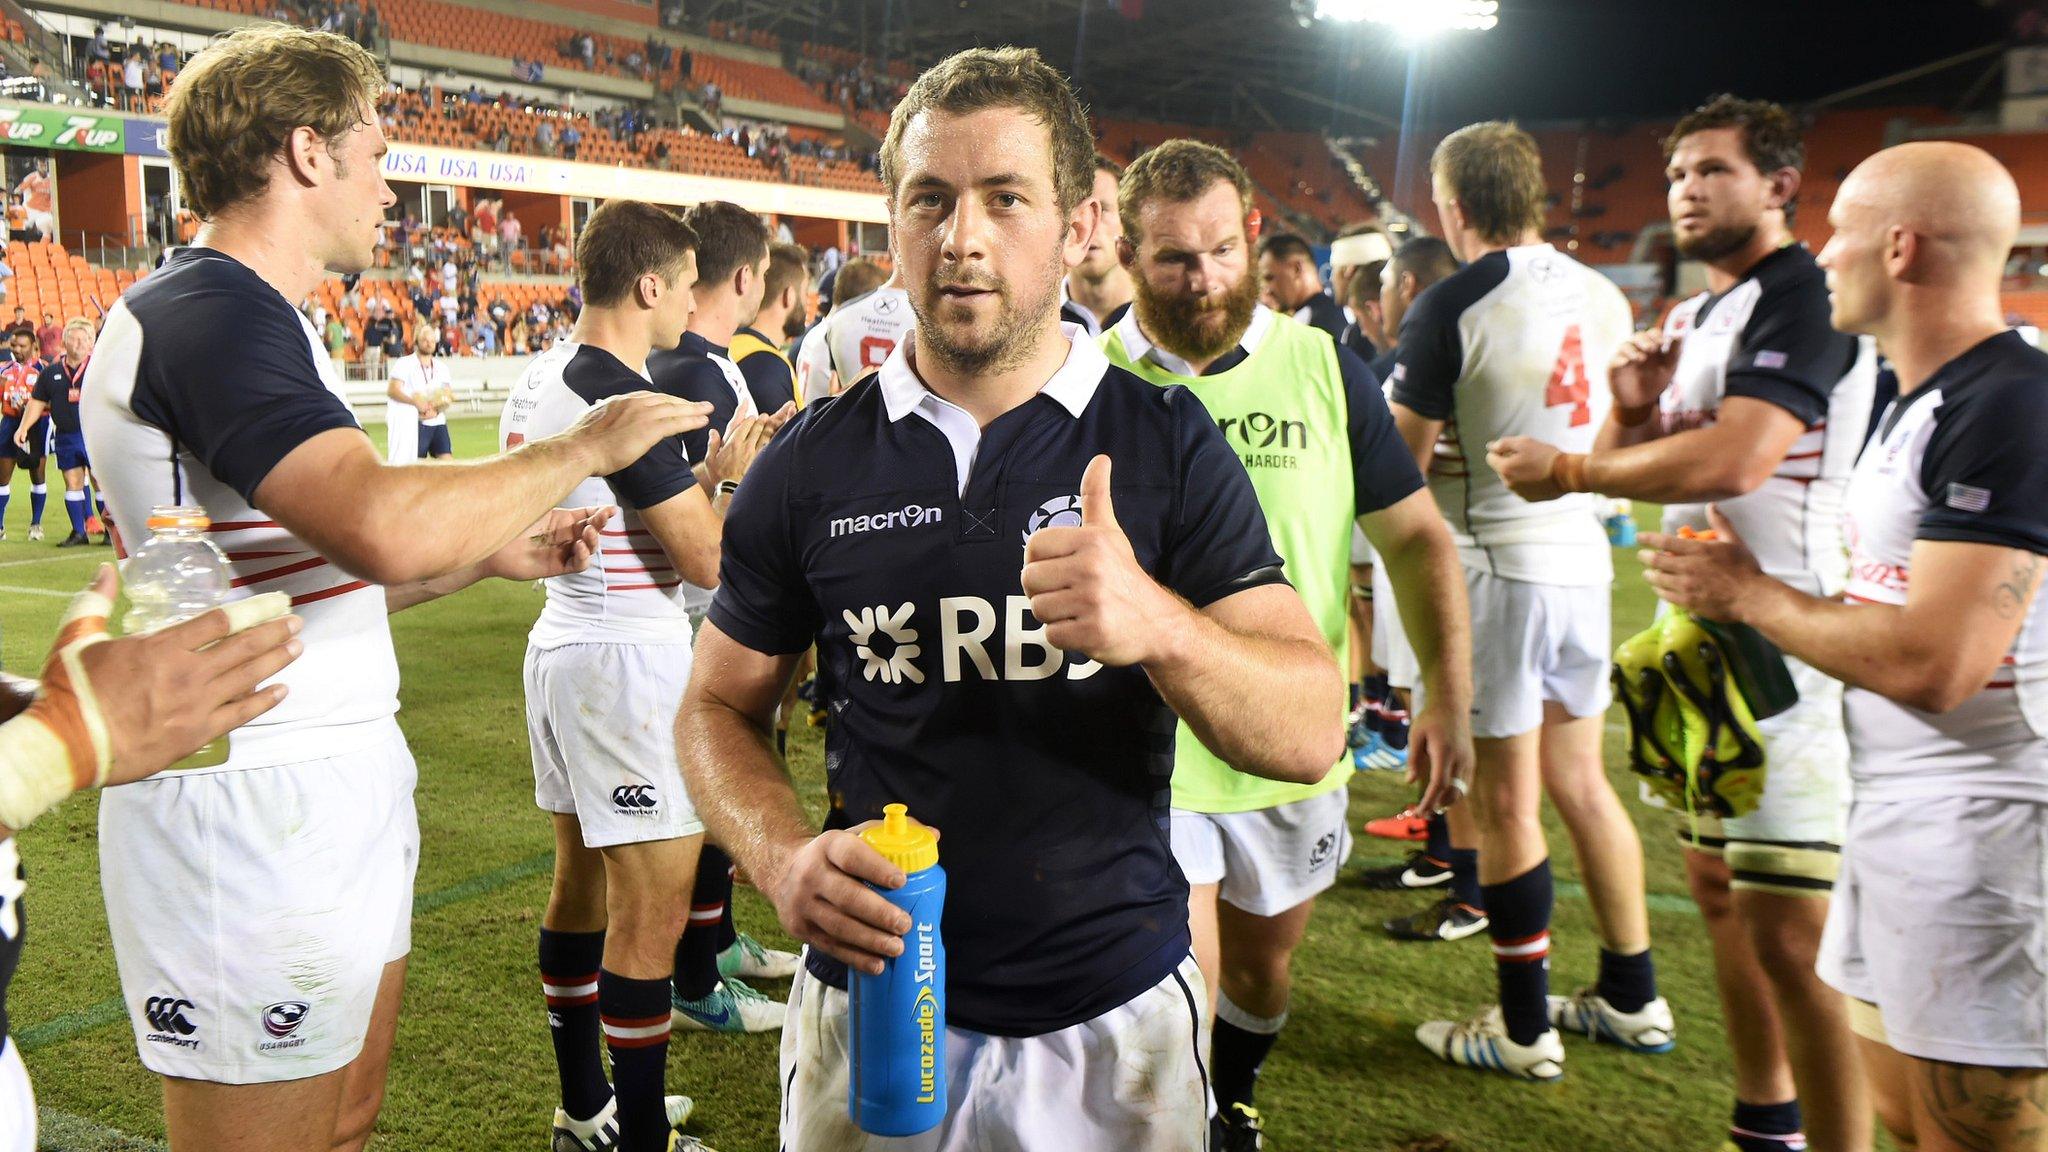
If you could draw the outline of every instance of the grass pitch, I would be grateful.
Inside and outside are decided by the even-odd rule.
[[[1645,846],[1659,981],[1681,1021],[1677,1051],[1647,1058],[1568,1038],[1568,1077],[1554,1086],[1527,1085],[1440,1065],[1411,1039],[1419,1020],[1470,1011],[1492,996],[1492,967],[1484,935],[1453,944],[1396,944],[1379,931],[1381,920],[1422,906],[1425,896],[1369,893],[1345,881],[1323,898],[1298,956],[1291,1021],[1262,1077],[1259,1098],[1273,1150],[1701,1152],[1718,1144],[1732,1096],[1706,937],[1687,896],[1670,817],[1630,802]],[[545,1147],[556,1082],[533,956],[552,863],[548,820],[534,808],[519,678],[525,633],[542,604],[537,589],[494,582],[393,618],[403,684],[401,722],[418,761],[422,839],[409,984],[377,1148],[444,1152]],[[9,999],[16,1038],[34,1078],[44,1118],[44,1148],[65,1151],[156,1148],[163,1135],[157,1080],[140,1066],[122,1008],[97,877],[95,797],[71,800],[20,838],[29,877],[27,953]],[[774,1152],[777,1035],[730,1038],[678,1033],[671,1046],[669,1085],[699,1100],[692,1131],[723,1152]],[[67,528],[59,491],[45,517],[51,541],[27,544],[28,484],[18,473],[0,552],[0,655],[8,669],[34,674],[68,595],[83,585],[109,550],[53,550]],[[1552,989],[1565,992],[1592,979],[1598,947],[1566,836],[1550,823],[1560,894],[1554,928]],[[1618,640],[1647,624],[1654,601],[1630,554],[1618,552],[1613,633]],[[1352,784],[1352,823],[1395,811],[1407,798],[1395,775],[1372,773]],[[815,813],[822,808],[821,741],[799,728],[790,761]],[[765,901],[742,888],[736,910],[742,928],[787,946]],[[452,422],[458,455],[488,452],[496,422],[473,418]],[[1362,838],[1347,871],[1398,859],[1405,846]],[[1609,724],[1609,772],[1627,799],[1636,789],[1620,758],[1619,719]]]

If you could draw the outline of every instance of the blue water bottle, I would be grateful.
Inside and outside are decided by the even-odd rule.
[[[1632,502],[1626,499],[1617,499],[1610,502],[1604,521],[1605,530],[1613,547],[1635,547],[1637,542],[1637,526],[1632,514]]]
[[[902,954],[887,961],[881,975],[849,972],[849,1113],[861,1130],[879,1136],[909,1136],[937,1127],[946,1114],[945,1045],[945,956],[940,927],[947,878],[938,864],[937,837],[925,826],[909,819],[904,804],[887,804],[882,823],[861,833],[862,839],[906,874],[906,885],[895,890],[875,889],[912,918]]]

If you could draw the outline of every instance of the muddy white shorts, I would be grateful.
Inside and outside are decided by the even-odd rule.
[[[1608,585],[1563,586],[1518,581],[1466,568],[1474,652],[1473,735],[1478,738],[1506,738],[1538,730],[1542,723],[1545,702],[1556,702],[1573,718],[1603,715],[1610,703],[1611,590]]]
[[[1204,1021],[1207,991],[1191,954],[1159,984],[1094,1019],[1051,1033],[1027,1037],[991,1036],[949,1026],[946,1031],[947,1118],[931,1131],[912,1137],[876,1137],[857,1129],[848,1114],[848,997],[802,968],[791,990],[781,1044],[780,1152],[1081,1152],[1194,1152],[1206,1147],[1208,1107],[1206,1064],[1209,1031]]]
[[[1274,916],[1300,905],[1333,885],[1352,845],[1346,822],[1349,792],[1341,788],[1268,809],[1229,813],[1202,813],[1176,808],[1171,811],[1170,834],[1173,853],[1190,885],[1218,884],[1220,899],[1255,916]]]
[[[351,1063],[364,1043],[384,965],[407,955],[419,837],[414,805],[415,765],[394,720],[386,737],[347,755],[280,766],[204,774],[170,774],[105,790],[99,816],[101,876],[122,990],[143,1064],[161,1075],[232,1084],[295,1080],[328,1073]]]
[[[1937,1061],[2000,1067],[2048,1068],[2048,805],[2025,801],[1934,795],[1916,800],[1854,803],[1849,816],[1847,838],[1817,964],[1820,978],[1842,993],[1875,1006],[1882,1020],[1882,1042],[1907,1055]]]
[[[538,806],[548,812],[576,815],[585,846],[592,848],[678,838],[701,833],[704,828],[687,794],[677,760],[674,724],[691,671],[691,647],[687,644],[589,643],[527,649],[524,669],[527,716]]]

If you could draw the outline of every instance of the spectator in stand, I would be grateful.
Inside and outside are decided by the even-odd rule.
[[[389,315],[388,306],[380,299],[371,304],[369,318],[363,327],[363,359],[366,377],[373,380],[381,378],[387,348],[397,340],[399,335],[398,325]]]
[[[501,201],[486,198],[477,202],[472,218],[472,234],[479,262],[489,263],[495,255],[499,241],[497,215]]]
[[[349,341],[348,332],[339,314],[329,316],[325,329],[325,338],[330,357],[337,365],[345,360]]]
[[[54,312],[46,309],[43,314],[43,323],[36,331],[41,357],[47,362],[54,361],[62,352],[63,325],[59,323]]]
[[[48,159],[37,159],[30,170],[17,185],[15,191],[25,210],[27,228],[40,234],[37,239],[47,239],[54,230],[53,201]]]
[[[93,29],[93,37],[89,50],[89,57],[107,64],[112,64],[111,48],[103,25],[96,24]]]
[[[536,128],[534,135],[534,145],[539,154],[546,157],[554,157],[556,150],[556,133],[551,120],[547,118],[542,118]]]
[[[110,84],[111,67],[108,62],[95,56],[88,59],[85,70],[85,81],[88,92],[93,102],[101,106],[110,107],[115,104],[116,98]]]
[[[522,241],[523,226],[518,217],[503,211],[499,228],[501,249],[507,261],[511,260],[511,254],[519,248]]]
[[[528,354],[531,350],[529,328],[524,314],[513,314],[509,322],[506,343],[508,354],[515,355]]]
[[[454,328],[459,318],[460,306],[453,284],[445,284],[437,302],[437,308],[442,318],[442,328],[445,335]]]
[[[123,109],[130,112],[144,112],[145,75],[143,65],[146,52],[137,43],[126,52],[122,65],[123,75]]]
[[[582,133],[572,119],[565,124],[560,136],[563,158],[575,161],[582,138]]]

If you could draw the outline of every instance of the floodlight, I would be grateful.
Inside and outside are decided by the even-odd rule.
[[[1316,0],[1315,18],[1339,22],[1372,22],[1392,27],[1405,41],[1419,41],[1444,31],[1485,31],[1498,25],[1498,0]]]

